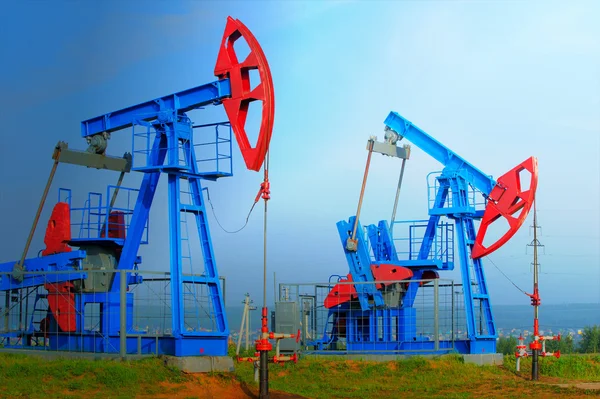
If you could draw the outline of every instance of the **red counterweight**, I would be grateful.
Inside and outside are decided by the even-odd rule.
[[[492,189],[476,238],[472,251],[472,258],[477,259],[489,254],[501,247],[515,234],[524,222],[533,204],[538,180],[537,158],[531,157],[526,160],[505,174],[498,178],[496,186]],[[485,235],[489,226],[503,216],[507,220],[509,227],[508,231],[494,243],[486,247],[483,243]],[[530,176],[529,187],[525,190],[522,189],[521,173],[525,171],[529,172]]]
[[[49,307],[59,327],[62,332],[72,332],[76,331],[76,316],[77,312],[75,307],[74,294],[74,288],[73,284],[69,282],[63,283],[46,283],[44,286],[48,292],[47,299]]]
[[[273,128],[275,107],[274,102],[274,90],[270,69],[263,51],[255,37],[243,23],[236,19],[228,17],[214,72],[215,76],[222,78],[229,78],[231,89],[231,97],[222,101],[246,165],[249,170],[259,171],[265,158],[269,145]],[[254,101],[262,101],[262,113],[260,129],[256,144],[253,148],[248,139],[245,127],[249,104]],[[245,39],[250,51],[245,60],[239,60],[234,49],[234,43],[241,38]],[[259,70],[260,82],[252,88],[250,77],[250,70]]]
[[[46,244],[46,249],[42,251],[42,255],[45,256],[60,253],[71,252],[71,248],[67,244],[71,239],[70,213],[70,209],[68,204],[64,202],[58,202],[54,207],[50,218],[48,222],[44,239],[44,243]]]
[[[378,265],[371,265],[371,270],[378,290],[394,281],[407,280],[413,276],[413,272],[409,269],[404,267],[385,264]],[[348,284],[353,281],[351,274],[348,274],[346,279],[342,279],[329,293],[325,299],[324,304],[325,308],[330,308],[349,301],[352,299],[357,297],[357,293],[354,284]]]

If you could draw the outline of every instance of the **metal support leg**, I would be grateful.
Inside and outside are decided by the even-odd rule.
[[[439,280],[435,278],[434,283],[434,335],[435,333],[434,345],[435,351],[439,351]]]
[[[126,296],[127,292],[127,278],[126,271],[122,270],[119,271],[120,275],[120,354],[121,358],[125,358],[127,351],[127,300]]]

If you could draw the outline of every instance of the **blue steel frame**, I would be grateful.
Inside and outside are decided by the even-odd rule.
[[[441,342],[437,353],[450,350],[457,350],[462,353],[495,353],[497,336],[481,259],[472,259],[470,255],[476,236],[474,221],[482,217],[484,211],[476,208],[471,186],[487,197],[497,183],[492,177],[486,175],[461,157],[395,112],[391,112],[384,122],[387,129],[391,129],[417,146],[443,164],[444,168],[437,181],[434,200],[429,208],[429,218],[416,260],[409,252],[409,259],[399,259],[387,221],[381,221],[376,225],[368,225],[367,231],[374,260],[370,259],[369,248],[365,240],[359,223],[357,230],[357,252],[348,251],[345,244],[352,228],[355,218],[351,217],[349,221],[339,221],[337,226],[353,280],[364,282],[374,281],[369,265],[389,264],[411,268],[414,280],[421,280],[425,271],[453,270],[454,266],[453,253],[444,257],[431,256],[432,247],[436,242],[438,231],[451,228],[447,223],[441,223],[440,218],[444,216],[454,221],[466,312],[468,341],[455,341],[451,344]],[[413,306],[420,285],[418,281],[409,282],[401,309],[383,309],[379,294],[372,284],[355,285],[362,309],[352,309],[347,302],[329,310],[329,318],[345,317],[347,335],[346,340],[348,350],[358,349],[365,351],[390,350],[416,350],[422,353],[433,353],[433,343],[411,339],[416,321],[416,312]],[[384,331],[383,340],[375,341],[374,334],[378,316],[385,318],[384,325],[397,329],[399,340],[394,342],[384,339],[392,336]],[[320,345],[335,342],[335,336],[329,337],[326,333]],[[481,322],[479,329],[476,315],[478,311]],[[446,231],[445,238],[454,237]],[[398,320],[394,327],[392,320]]]
[[[222,176],[199,172],[193,142],[193,126],[184,112],[211,104],[217,104],[230,94],[229,81],[225,79],[97,117],[82,122],[82,136],[86,137],[103,132],[111,132],[135,125],[141,121],[152,125],[156,133],[147,165],[137,169],[144,175],[117,269],[128,270],[133,268],[144,229],[161,174],[166,174],[168,183],[169,233],[171,284],[172,335],[169,339],[168,354],[179,356],[209,355],[226,356],[229,331],[225,314],[223,297],[210,236],[201,180],[213,180]],[[186,284],[207,284],[211,302],[216,329],[209,332],[188,332],[184,326],[184,307],[182,287]],[[184,276],[182,268],[182,243],[181,212],[193,214],[196,220],[204,261],[204,275],[200,277]],[[187,178],[191,191],[192,203],[181,203],[180,178]],[[116,274],[110,292],[118,292],[121,278]],[[183,152],[186,163],[180,163],[180,148]]]
[[[164,354],[179,356],[196,356],[200,355],[223,356],[227,354],[229,331],[225,314],[224,301],[211,240],[201,181],[233,175],[219,171],[199,172],[194,148],[193,127],[185,112],[209,105],[219,105],[222,99],[230,96],[230,83],[227,78],[89,119],[81,123],[82,137],[86,138],[98,134],[109,133],[140,124],[151,127],[155,132],[152,146],[149,152],[147,165],[136,169],[144,175],[124,241],[107,237],[73,237],[75,245],[123,245],[116,270],[136,270],[141,260],[137,254],[147,228],[149,214],[161,174],[166,174],[168,183],[169,231],[171,286],[172,336],[141,337],[143,353]],[[50,336],[51,349],[119,353],[119,333],[121,273],[116,272],[108,292],[75,293],[75,305],[78,313],[77,332]],[[84,250],[29,259],[24,262],[25,271],[70,271],[64,274],[50,274],[40,277],[26,276],[20,281],[8,275],[0,280],[0,290],[40,286],[49,281],[60,282],[86,278],[87,274],[81,270],[81,261],[87,257]],[[186,331],[184,324],[183,284],[201,284],[207,287],[215,327],[213,331]],[[182,242],[181,213],[191,213],[195,218],[204,260],[204,272],[201,277],[184,275],[182,268]],[[94,331],[85,331],[83,325],[85,303],[100,303],[104,311],[100,334]],[[133,294],[128,292],[126,296],[127,330],[131,328],[132,320]],[[191,203],[182,202],[180,181],[183,177],[189,182]],[[128,337],[126,341],[127,352],[137,352],[139,337]],[[127,273],[126,286],[143,282],[138,274]],[[0,272],[12,272],[15,262],[0,264]],[[70,190],[60,189],[59,202],[63,196],[70,205],[71,199]],[[92,193],[101,213],[101,194]],[[185,164],[179,162],[180,150],[184,153]],[[221,157],[217,149],[217,158]]]
[[[395,112],[391,112],[384,122],[386,126],[419,147],[444,165],[441,175],[437,177],[438,187],[433,205],[429,210],[430,218],[418,259],[426,259],[430,251],[441,216],[454,220],[456,228],[457,244],[465,304],[470,353],[494,353],[497,335],[490,302],[489,294],[481,259],[472,259],[470,255],[476,236],[474,221],[482,217],[483,210],[477,210],[469,191],[471,186],[479,190],[486,198],[497,183],[492,177],[485,174],[448,148]],[[477,329],[476,316],[478,310],[479,318],[484,322],[479,325],[486,327]]]

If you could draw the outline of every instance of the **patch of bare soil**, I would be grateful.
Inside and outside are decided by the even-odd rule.
[[[588,390],[600,390],[600,382],[572,382],[570,383],[561,383],[551,384],[562,388],[574,388]]]
[[[194,398],[203,399],[253,399],[258,398],[258,389],[254,387],[249,387],[245,384],[241,383],[234,378],[225,378],[217,376],[212,376],[204,374],[193,374],[191,380],[183,383],[161,383],[161,387],[167,392],[160,394],[154,394],[150,396],[142,395],[137,397],[141,399],[144,398],[169,399],[173,398],[190,399]],[[272,390],[268,392],[271,399],[308,399],[298,395],[296,395]]]

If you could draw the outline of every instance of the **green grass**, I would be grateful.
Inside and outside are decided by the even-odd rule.
[[[87,398],[131,398],[142,392],[146,394],[158,393],[160,389],[158,383],[163,381],[182,382],[188,379],[182,373],[166,366],[157,358],[126,362],[106,360],[60,359],[48,361],[42,358],[0,353],[0,398],[56,398],[79,397],[85,392]]]
[[[314,358],[304,358],[297,364],[273,365],[270,369],[270,389],[284,391],[312,398],[393,398],[397,397],[410,398],[465,398],[492,397],[521,398],[533,396],[546,397],[561,397],[570,393],[586,394],[584,391],[576,391],[548,385],[536,384],[528,380],[527,360],[522,364],[522,378],[514,371],[514,359],[507,355],[504,367],[465,364],[460,356],[451,355],[432,360],[418,356],[394,362],[350,362],[346,361]],[[560,376],[573,379],[600,381],[599,357],[579,357],[555,359],[543,359],[542,372],[549,376]],[[250,386],[256,386],[253,377],[253,369],[251,364],[239,364],[236,369],[237,378]]]
[[[563,356],[559,359],[552,357],[544,358],[540,358],[540,375],[562,379],[570,380],[591,381],[600,381],[600,355],[576,354],[572,354]],[[521,360],[521,373],[527,375],[531,375],[531,358]],[[514,369],[516,361],[514,356],[505,356],[504,363],[507,368]]]
[[[270,389],[292,393],[316,399],[323,398],[434,398],[460,399],[486,397],[497,398],[566,397],[570,394],[599,396],[600,392],[569,389],[529,381],[532,359],[523,359],[521,374],[515,372],[515,358],[506,355],[504,367],[464,364],[461,356],[449,355],[436,359],[428,359],[416,356],[404,360],[383,362],[349,361],[342,358],[328,358],[304,357],[296,364],[270,365]],[[0,398],[99,398],[103,399],[122,398],[133,398],[141,394],[149,397],[160,394],[171,394],[183,388],[185,382],[193,378],[167,366],[158,358],[130,361],[67,359],[50,360],[22,355],[0,354]],[[541,359],[541,375],[545,378],[552,377],[554,382],[571,381],[600,381],[600,355],[568,355],[560,359],[548,358]],[[233,390],[237,385],[236,379],[252,389],[257,389],[252,362],[237,363],[235,373],[211,373],[212,380],[200,379],[197,383],[226,385],[230,383]],[[190,392],[181,391],[179,397],[190,399],[197,397]],[[164,387],[161,382],[172,382],[175,386]]]

